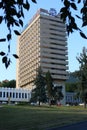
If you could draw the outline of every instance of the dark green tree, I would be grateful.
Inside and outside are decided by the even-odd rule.
[[[14,88],[16,88],[16,80],[10,80],[8,83],[7,87]]]
[[[0,87],[4,87],[11,88],[16,88],[16,81],[14,80],[9,80],[11,81],[5,80],[0,83]]]
[[[40,104],[40,102],[46,102],[46,97],[45,84],[46,86],[45,82],[45,78],[43,77],[43,73],[41,67],[39,67],[37,71],[37,75],[35,80],[34,81],[35,88],[32,90],[32,94],[31,101],[35,102],[39,102],[39,106]]]
[[[61,100],[62,100],[64,96],[63,95],[62,90],[62,86],[58,86],[54,87],[53,91],[54,95],[54,99],[55,99],[57,105],[59,105]]]
[[[66,92],[76,92],[78,88],[79,84],[79,82],[73,82],[75,83],[70,82],[72,83],[68,82],[66,83],[65,84],[65,88]]]
[[[76,80],[78,80],[78,77],[80,77],[80,72],[81,71],[77,70],[76,71],[69,73],[70,77],[75,79]],[[76,82],[77,81],[75,81],[75,82]]]
[[[10,65],[11,61],[10,56],[9,58],[10,49],[10,45],[12,37],[12,33],[16,33],[14,34],[18,35],[22,34],[17,30],[15,30],[15,27],[19,27],[21,26],[23,27],[24,11],[25,10],[27,10],[28,11],[30,7],[30,5],[29,0],[24,1],[26,0],[1,0],[0,3],[0,12],[1,10],[0,19],[0,24],[5,23],[7,27],[8,31],[6,36],[3,37],[5,38],[0,38],[0,42],[5,42],[7,39],[8,43],[8,51],[7,53],[2,51],[1,50],[0,54],[2,57],[2,63],[4,63],[6,68]],[[13,55],[13,57],[17,58],[19,57],[15,54],[11,54]],[[36,3],[36,0],[30,0],[35,3]]]
[[[1,84],[2,84],[0,81],[0,86],[1,88]]]
[[[79,94],[84,102],[84,107],[86,107],[87,99],[87,50],[84,46],[81,54],[80,52],[80,56],[78,57],[77,58],[78,61],[80,65],[80,75],[79,80],[80,78],[81,84],[79,90]]]
[[[63,6],[60,10],[61,17],[66,24],[66,27],[68,35],[70,34],[68,33],[71,33],[75,31],[75,30],[79,32],[81,36],[82,37],[86,39],[87,39],[87,36],[83,33],[82,28],[83,27],[86,27],[87,25],[87,0],[82,0],[84,1],[80,0],[76,0],[78,1],[72,0],[61,0],[63,4]],[[78,26],[77,22],[79,19],[82,25],[82,27],[80,27]],[[80,15],[81,16],[78,15],[79,13]]]
[[[51,100],[53,99],[54,95],[53,91],[54,87],[53,83],[53,79],[50,72],[48,71],[46,74],[45,78],[46,80],[46,86],[47,96],[49,101],[49,105],[51,105]]]

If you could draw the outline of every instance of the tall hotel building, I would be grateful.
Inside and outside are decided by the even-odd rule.
[[[67,78],[67,72],[68,66],[67,68],[68,63],[67,50],[67,43],[66,34],[65,25],[60,18],[60,16],[58,15],[54,16],[51,11],[50,14],[48,11],[43,9],[39,9],[30,21],[26,28],[24,29],[22,33],[19,37],[18,40],[18,45],[17,49],[19,57],[19,59],[17,65],[17,87],[33,89],[33,80],[35,79],[37,71],[36,73],[36,71],[39,66],[42,68],[44,74],[49,70],[54,80],[54,84],[64,86],[64,82]]]

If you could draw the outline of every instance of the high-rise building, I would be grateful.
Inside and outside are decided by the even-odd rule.
[[[50,12],[44,9],[39,9],[27,25],[25,29],[22,32],[19,38],[18,39],[18,51],[19,59],[17,65],[17,87],[29,88],[32,89],[33,87],[33,81],[36,75],[36,71],[39,66],[42,68],[44,74],[49,70],[54,80],[54,84],[60,85],[64,86],[64,82],[67,78],[67,72],[68,66],[67,68],[68,63],[68,59],[67,54],[68,54],[67,49],[67,42],[65,25],[60,18],[60,15],[55,13],[57,12],[53,9],[50,10]]]

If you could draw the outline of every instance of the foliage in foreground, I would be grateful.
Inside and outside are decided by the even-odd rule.
[[[7,39],[8,43],[8,51],[7,53],[2,51],[1,50],[0,54],[2,57],[2,63],[4,63],[6,68],[10,65],[11,61],[10,56],[9,58],[10,48],[10,43],[12,42],[10,42],[12,38],[12,30],[16,35],[20,35],[20,33],[19,31],[14,29],[16,25],[16,27],[18,27],[22,26],[23,28],[23,20],[25,16],[24,11],[25,10],[29,11],[30,7],[30,3],[29,0],[24,1],[22,0],[1,0],[0,3],[0,9],[1,13],[0,18],[0,24],[2,24],[4,22],[6,25],[8,30],[7,34],[8,35],[3,38],[0,38],[0,42],[5,42]],[[82,28],[78,26],[77,21],[80,20],[82,25],[82,27],[86,27],[87,25],[87,0],[82,0],[84,1],[78,0],[77,1],[71,0],[61,0],[62,4],[63,2],[63,6],[60,10],[61,19],[66,23],[67,34],[69,35],[71,33],[75,31],[78,31],[80,34],[80,36],[86,39],[87,39],[87,36],[83,33]],[[15,54],[11,54],[16,58],[18,58],[19,57]],[[36,0],[30,0],[34,3],[36,3]],[[79,14],[81,15],[79,17],[78,13]],[[80,10],[79,8],[80,6]],[[78,12],[79,10],[79,13]]]

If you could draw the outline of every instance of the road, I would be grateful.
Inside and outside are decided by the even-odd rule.
[[[51,129],[48,130],[87,130],[87,122],[83,122],[79,123],[71,125],[60,127],[58,127]]]

